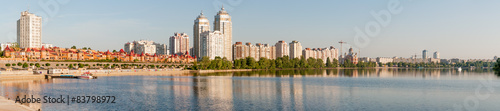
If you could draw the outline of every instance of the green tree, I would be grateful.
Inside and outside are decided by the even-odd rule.
[[[87,47],[83,47],[82,49],[87,50]]]
[[[5,64],[6,67],[10,67],[12,65],[10,64]]]
[[[35,63],[35,65],[38,69],[40,66],[40,64],[39,63]]]
[[[22,66],[22,64],[23,63],[19,62],[18,61],[17,66]]]
[[[51,64],[50,63],[46,63],[45,66],[50,66]]]
[[[72,46],[71,49],[77,49],[77,47],[76,46]]]
[[[332,67],[338,67],[339,62],[338,61],[338,60],[334,58],[332,63]]]
[[[330,68],[334,66],[333,65],[332,62],[331,62],[329,57],[328,56],[326,63],[326,67]]]
[[[24,68],[26,68],[30,65],[26,63],[22,64],[23,69]]]
[[[115,53],[118,51],[114,50],[111,52]]]
[[[67,67],[70,69],[73,69],[74,68],[73,64],[71,64]]]

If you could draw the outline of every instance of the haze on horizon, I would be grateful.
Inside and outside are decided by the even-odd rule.
[[[245,0],[194,0],[160,1],[153,0],[137,1],[132,0],[114,1],[90,0],[17,0],[15,1],[2,1],[0,13],[0,42],[16,42],[16,22],[19,18],[21,12],[27,10],[29,5],[29,11],[43,18],[42,42],[51,43],[59,47],[70,47],[74,45],[78,47],[88,47],[99,50],[117,50],[122,49],[124,43],[140,39],[151,40],[168,45],[168,38],[176,32],[185,32],[192,38],[194,20],[202,11],[213,24],[214,16],[223,3],[226,9],[232,17],[233,27],[233,42],[269,43],[273,45],[280,40],[284,40],[289,43],[293,40],[299,41],[304,48],[322,48],[332,46],[340,48],[339,40],[348,43],[343,45],[344,53],[351,45],[357,53],[359,45],[355,45],[355,26],[363,30],[366,24],[377,20],[372,16],[371,11],[378,12],[382,10],[386,10],[391,0],[369,0],[364,2],[343,0],[315,1],[301,1],[297,0],[285,1]],[[499,46],[500,36],[500,16],[499,12],[500,1],[490,0],[444,0],[440,1],[426,0],[399,0],[402,11],[397,14],[393,14],[387,26],[380,28],[380,33],[370,39],[365,46],[361,48],[361,57],[409,57],[416,54],[420,58],[423,49],[429,50],[428,56],[437,50],[442,58],[481,59],[492,59],[495,55],[500,56]]]

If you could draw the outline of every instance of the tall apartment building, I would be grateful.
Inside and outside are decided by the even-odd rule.
[[[242,44],[242,42],[236,42],[233,46],[233,58],[234,60],[243,59],[247,57],[249,55],[247,54],[248,50],[247,52],[248,49],[246,45]]]
[[[169,51],[166,44],[154,43],[153,43],[156,47],[156,54],[159,55],[168,55]]]
[[[440,56],[439,52],[435,51],[437,52],[434,52],[433,57],[433,59],[439,59],[440,57]]]
[[[219,57],[223,58],[225,57],[229,60],[233,60],[225,56],[225,54],[224,45],[220,45],[223,44],[224,44],[224,34],[218,31],[213,31],[215,32],[206,32],[202,33],[202,37],[200,47],[201,45],[201,53],[199,57],[198,58],[206,56],[210,58],[211,59],[215,59],[215,57]],[[232,53],[232,50],[231,51]],[[231,57],[232,59],[232,56]]]
[[[170,50],[169,54],[173,55],[175,54],[179,55],[183,55],[187,53],[189,53],[189,36],[185,33],[174,33],[174,36],[171,36],[169,39],[169,44]]]
[[[256,46],[258,49],[259,60],[261,58],[266,58],[271,59],[270,53],[271,55],[270,47],[266,44],[257,43]]]
[[[193,50],[191,53],[198,58],[202,58],[203,57],[201,54],[201,49],[202,33],[209,32],[210,32],[210,23],[208,19],[202,14],[204,13],[200,13],[200,15],[194,20],[193,33]]]
[[[26,11],[22,12],[21,11],[21,16],[19,20],[17,22],[17,44],[18,42],[20,48],[41,48],[42,44],[42,18]]]
[[[276,55],[277,55],[276,50],[276,46],[271,46],[267,44],[264,45],[270,48],[270,55],[269,53],[270,57],[269,59],[276,59],[277,58]]]
[[[427,50],[423,50],[422,53],[422,57],[423,59],[427,59]]]
[[[284,41],[279,41],[275,44],[276,50],[276,58],[281,57],[288,56],[289,54],[289,49],[288,44]]]
[[[300,43],[300,42],[293,40],[295,41],[293,41],[289,44],[290,48],[289,47],[290,52],[289,50],[290,59],[297,58],[299,58],[300,59],[302,55],[302,47]]]
[[[335,59],[339,60],[338,55],[338,49],[337,49],[332,46],[329,48],[316,48],[310,49],[312,48],[307,48],[302,51],[302,57],[303,55],[305,59],[312,58],[318,59],[322,59],[325,64],[327,62],[325,61],[329,58],[331,63],[332,61],[333,63],[334,58]]]
[[[246,44],[248,48],[248,55],[249,53],[248,57],[251,57],[255,59],[255,60],[259,60],[260,56],[259,55],[259,48],[257,46],[253,45],[249,42],[246,43]]]
[[[203,56],[207,56],[212,59],[213,59],[217,56],[224,58],[225,56],[229,60],[233,60],[232,34],[232,26],[231,17],[223,7],[215,16],[214,26],[214,30],[210,32],[209,20],[201,13],[195,21],[194,28],[194,41],[193,45],[194,55],[201,59]],[[205,45],[209,45],[212,44],[211,46],[203,46]]]
[[[164,53],[166,49],[156,49],[159,48],[166,48],[166,45],[153,42],[154,41],[140,40],[141,41],[136,41],[125,43],[124,47],[124,51],[128,53],[131,53],[132,51],[137,54],[141,54],[142,53],[152,55],[156,54],[160,54],[162,53],[157,53],[158,51],[156,50],[162,50],[158,52],[160,52],[164,51]]]
[[[226,10],[222,7],[215,17],[214,26],[214,31],[218,31],[222,33],[224,37],[224,43],[221,44],[224,45],[224,57],[227,57],[229,61],[230,60],[234,60],[232,58],[232,24],[231,17]]]

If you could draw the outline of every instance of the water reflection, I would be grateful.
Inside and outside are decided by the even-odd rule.
[[[36,97],[51,95],[108,95],[117,96],[117,104],[74,104],[70,105],[46,104],[24,104],[33,108],[41,108],[45,110],[365,110],[369,109],[376,110],[450,110],[457,101],[461,103],[466,97],[475,94],[474,90],[478,84],[478,78],[484,78],[493,75],[492,71],[488,69],[458,71],[446,69],[400,69],[387,68],[383,69],[339,69],[317,70],[265,70],[246,72],[199,74],[194,74],[186,76],[135,76],[101,77],[96,80],[88,81],[73,79],[36,80],[22,81],[0,81],[1,86],[0,95],[12,98],[17,96],[32,95]],[[500,94],[491,94],[490,99],[482,101],[480,110],[491,110],[496,108],[494,102],[500,98]]]
[[[454,78],[466,78],[471,76],[474,77],[481,76],[481,74],[488,74],[493,72],[492,69],[465,69],[461,71],[454,69],[425,69],[403,68],[371,68],[369,69],[319,69],[297,70],[264,70],[245,72],[230,72],[232,73],[224,72],[219,73],[199,74],[193,74],[193,76],[224,76],[247,77],[350,77],[354,78],[361,77],[372,77],[385,78],[398,77],[421,78],[439,78],[442,76]]]

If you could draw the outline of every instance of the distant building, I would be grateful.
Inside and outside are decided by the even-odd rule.
[[[159,48],[165,48],[167,47],[163,44],[156,43],[152,41],[142,40],[138,41],[136,41],[125,43],[124,47],[124,51],[128,53],[132,53],[130,52],[134,51],[134,53],[141,54],[141,53],[148,54],[152,55],[157,54],[157,50],[162,50],[158,52],[162,52],[166,50],[167,49],[156,49]]]
[[[14,43],[6,42],[8,43],[2,43],[0,44],[2,52],[3,51],[4,51],[7,46],[12,48],[13,47],[17,45]]]
[[[168,55],[169,49],[168,51],[167,45],[158,43],[154,43],[154,44],[156,47],[156,54],[161,55]]]
[[[295,41],[292,41],[289,45],[290,48],[289,49],[290,59],[297,58],[299,58],[300,59],[302,55],[302,47],[300,43],[300,42],[293,40]]]
[[[268,44],[264,44],[258,43],[256,45],[252,45],[251,43],[242,44],[242,42],[235,42],[237,43],[233,44],[233,59],[235,60],[239,59],[243,59],[247,57],[252,57],[257,60],[261,59],[259,58],[276,59],[272,57],[274,51],[272,50],[275,48],[269,46]]]
[[[185,33],[174,33],[174,36],[171,36],[169,39],[169,44],[170,50],[169,54],[173,55],[177,54],[178,55],[183,55],[189,52],[189,36]]]
[[[25,12],[21,12],[21,16],[19,20],[17,22],[17,44],[18,42],[20,48],[41,48],[42,46],[42,18],[39,16],[35,16],[37,15],[27,12],[29,11],[23,11]]]
[[[498,60],[498,57],[496,56],[494,56],[494,60]],[[2,47],[3,47],[3,46],[2,45]]]
[[[376,60],[377,63],[380,63],[385,64],[391,62],[395,61],[394,60],[394,58],[386,57],[377,57]]]
[[[427,50],[423,50],[422,55],[422,57],[423,59],[427,59]]]
[[[328,58],[330,59],[330,62],[333,62],[334,58],[335,59],[339,60],[338,55],[338,50],[332,46],[329,48],[312,48],[314,49],[309,48],[305,48],[302,52],[302,56],[306,59],[311,58],[318,59],[322,59],[324,63],[326,63]]]
[[[284,41],[279,41],[275,44],[276,50],[276,58],[278,57],[282,57],[290,55],[289,54],[289,49],[288,44]]]
[[[42,44],[41,43],[42,47],[49,48],[54,47],[53,44],[49,44],[43,43]]]
[[[349,53],[347,53],[344,59],[344,62],[342,62],[343,64],[346,60],[350,60],[352,62],[350,63],[357,64],[358,62],[358,60],[357,53],[354,53],[352,47],[349,49]]]
[[[204,57],[206,56],[209,57],[211,59],[215,59],[215,57],[222,57],[220,58],[226,57],[225,54],[224,42],[225,42],[224,36],[225,35],[218,31],[213,31],[215,32],[205,32],[201,34],[202,38],[200,46],[201,46],[201,55],[199,56]],[[232,56],[231,57],[227,57],[229,61],[230,60],[231,60]],[[197,57],[199,58],[201,57]]]
[[[435,51],[437,52],[434,52],[433,57],[435,59],[440,59],[440,55],[439,52]]]

